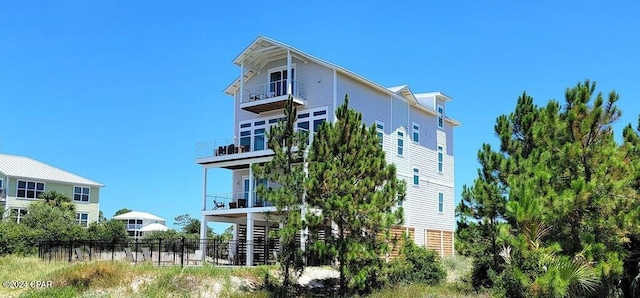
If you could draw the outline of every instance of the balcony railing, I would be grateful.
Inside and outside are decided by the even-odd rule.
[[[142,224],[127,224],[127,230],[138,230],[142,229]]]
[[[287,95],[287,80],[279,80],[277,81],[273,81],[267,84],[262,84],[250,86],[244,88],[244,94],[241,103],[245,103],[258,101],[281,96]],[[291,93],[293,97],[301,99],[305,99],[305,92],[304,83],[294,80],[291,85],[292,89]]]
[[[239,192],[237,193],[223,193],[219,194],[207,195],[207,199],[206,210],[225,210],[241,208],[247,208],[250,206],[249,203],[250,192]],[[253,191],[254,197],[252,207],[268,207],[275,206],[270,202],[264,200],[258,196],[257,192]]]
[[[240,137],[223,139],[215,141],[196,143],[196,158],[201,158],[221,156],[244,153],[250,152],[263,151],[267,150],[266,135],[262,135],[261,137],[246,137],[238,138]]]

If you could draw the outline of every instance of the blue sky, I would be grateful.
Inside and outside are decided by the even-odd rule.
[[[513,111],[517,97],[526,90],[540,105],[553,98],[563,100],[564,90],[587,78],[597,81],[599,90],[606,94],[614,88],[621,96],[622,118],[616,129],[630,122],[635,126],[640,105],[640,33],[640,3],[632,1],[406,1],[400,3],[369,1],[242,1],[66,1],[0,1],[0,152],[28,156],[103,183],[100,206],[107,218],[123,207],[155,213],[172,223],[175,216],[186,213],[198,218],[201,205],[201,168],[195,162],[195,143],[232,137],[232,99],[222,91],[240,72],[231,61],[259,35],[267,36],[350,70],[384,86],[408,84],[414,92],[442,91],[455,99],[447,106],[448,115],[464,123],[455,133],[456,179],[456,202],[463,184],[472,184],[478,165],[475,155],[483,142],[498,144],[493,132],[496,116]],[[212,192],[230,192],[230,172],[216,171],[210,179]]]

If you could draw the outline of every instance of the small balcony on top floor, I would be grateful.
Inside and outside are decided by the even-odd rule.
[[[262,84],[250,86],[245,86],[240,102],[240,108],[258,114],[265,112],[283,109],[287,100],[289,95],[287,90],[290,86],[294,104],[297,106],[306,106],[305,92],[304,83],[297,81],[292,81],[289,87],[287,79],[272,81],[266,84]]]

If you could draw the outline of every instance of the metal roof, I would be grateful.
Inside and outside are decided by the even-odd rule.
[[[0,154],[0,174],[11,177],[47,181],[91,186],[102,187],[105,185],[66,171],[28,157],[6,154]]]
[[[113,219],[121,220],[136,219],[143,219],[161,221],[166,222],[166,220],[155,215],[146,212],[136,211],[132,211],[130,212],[118,215],[113,217]]]

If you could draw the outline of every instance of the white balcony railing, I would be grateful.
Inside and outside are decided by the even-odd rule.
[[[142,229],[142,224],[127,224],[127,230],[138,230]]]
[[[287,95],[287,80],[279,80],[277,81],[273,81],[267,84],[262,84],[250,86],[245,86],[243,98],[241,98],[241,103],[254,102],[271,98]],[[305,99],[305,91],[304,84],[300,82],[294,80],[291,85],[292,89],[291,94],[295,97],[301,99]]]
[[[215,194],[211,195],[207,195],[207,199],[206,210],[224,210],[242,208],[248,208],[249,206],[256,207],[269,207],[274,205],[267,201],[262,199],[258,196],[257,192],[253,191],[254,197],[253,204],[249,204],[250,192],[227,193]]]

